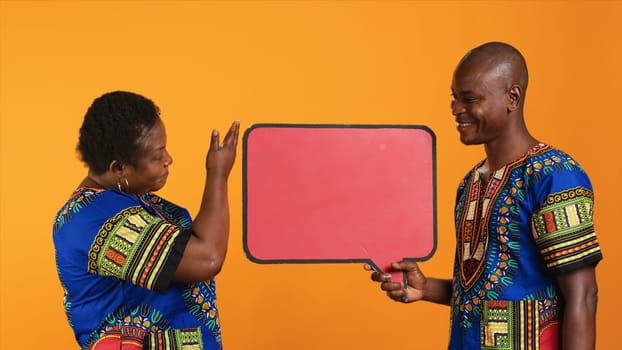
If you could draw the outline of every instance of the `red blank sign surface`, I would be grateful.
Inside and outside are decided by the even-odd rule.
[[[245,131],[243,142],[244,248],[249,259],[262,263],[370,262],[378,269],[390,272],[390,263],[404,259],[425,260],[433,254],[436,245],[435,172],[435,138],[430,129],[421,126],[257,124]]]

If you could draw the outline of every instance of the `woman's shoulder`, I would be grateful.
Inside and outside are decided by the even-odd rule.
[[[183,227],[190,227],[192,220],[187,209],[172,202],[167,200],[160,196],[153,193],[145,193],[147,194],[141,195],[141,197],[145,203],[154,208],[159,212],[165,215],[177,224]]]
[[[184,209],[184,208],[158,195],[150,192],[150,193],[143,194],[141,197],[147,202],[151,205],[155,205],[161,207],[174,207],[182,209]]]
[[[77,213],[82,209],[90,204],[94,200],[96,199],[103,190],[94,188],[84,187],[79,187],[73,191],[69,198],[56,213],[53,228],[53,233],[55,233]]]
[[[122,207],[129,207],[133,205],[140,205],[138,201],[118,191],[85,186],[81,186],[74,190],[68,199],[57,212],[54,222],[53,232],[57,232],[61,227],[79,214],[95,207],[97,211],[106,211],[109,209],[113,211]]]
[[[79,187],[74,190],[58,212],[57,216],[67,212],[75,212],[87,206],[99,197],[105,191],[104,189],[89,187]]]

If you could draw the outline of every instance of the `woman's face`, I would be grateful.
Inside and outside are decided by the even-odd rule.
[[[168,175],[168,166],[174,161],[166,149],[166,133],[164,125],[162,121],[158,120],[154,126],[143,134],[138,141],[139,149],[139,154],[135,165],[124,165],[124,174],[128,181],[129,186],[129,190],[125,189],[125,181],[121,179],[121,185],[124,190],[134,194],[138,195],[159,190],[165,185]]]

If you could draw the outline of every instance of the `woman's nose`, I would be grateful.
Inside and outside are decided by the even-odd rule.
[[[167,151],[166,150],[165,156],[166,158],[164,163],[165,165],[165,167],[167,167],[173,163],[173,159],[169,152]]]

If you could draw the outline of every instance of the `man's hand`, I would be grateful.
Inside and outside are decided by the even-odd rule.
[[[407,303],[422,300],[424,297],[424,291],[426,286],[427,280],[415,262],[403,261],[392,263],[392,269],[399,270],[405,272],[407,277],[407,286],[405,286],[400,282],[392,282],[390,274],[376,271],[371,274],[371,279],[376,282],[381,282],[380,286],[383,291],[386,291],[388,297],[396,301]],[[373,269],[369,264],[365,264],[364,269],[371,272]]]

